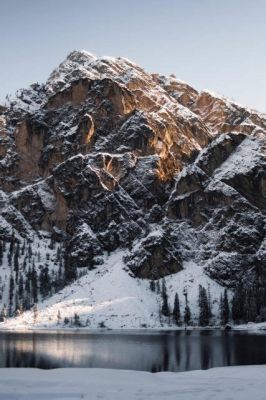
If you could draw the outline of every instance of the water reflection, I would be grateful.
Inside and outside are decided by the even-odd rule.
[[[163,371],[182,371],[196,369],[205,369],[220,366],[255,364],[266,364],[266,335],[261,335],[239,332],[199,331],[178,331],[176,332],[153,332],[119,333],[115,332],[105,333],[7,333],[0,333],[0,367],[31,367],[46,368],[69,367],[95,367],[143,370],[154,372]]]

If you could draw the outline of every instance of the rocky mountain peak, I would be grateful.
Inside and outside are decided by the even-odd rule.
[[[204,273],[223,286],[234,288],[239,281],[265,282],[265,209],[266,197],[265,170],[265,148],[266,116],[207,92],[199,92],[172,76],[167,77],[148,73],[127,59],[106,57],[98,58],[84,51],[73,51],[52,73],[44,85],[34,84],[30,88],[19,91],[0,112],[0,183],[1,189],[0,240],[8,243],[12,241],[34,243],[37,236],[40,248],[48,236],[62,248],[65,285],[72,282],[81,272],[101,267],[103,260],[119,251],[123,253],[123,262],[128,273],[142,279],[156,280],[182,271],[185,264],[191,262],[200,267]]]

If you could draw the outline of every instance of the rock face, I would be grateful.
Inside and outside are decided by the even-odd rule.
[[[135,276],[146,279],[157,279],[181,270],[183,262],[191,260],[202,265],[210,276],[225,286],[234,287],[240,279],[265,280],[265,219],[266,197],[265,149],[266,117],[206,92],[199,92],[172,76],[168,77],[148,74],[137,65],[123,58],[97,58],[86,52],[73,52],[51,75],[45,85],[34,84],[28,90],[22,90],[4,107],[0,107],[0,240],[8,242],[13,233],[17,239],[26,238],[30,240],[36,233],[46,231],[65,248],[65,268],[69,279],[74,279],[76,269],[101,267],[101,255],[123,248],[129,253],[125,260],[129,269]]]

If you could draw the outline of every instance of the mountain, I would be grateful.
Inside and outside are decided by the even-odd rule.
[[[206,91],[200,92],[171,75],[148,74],[139,66],[124,58],[98,57],[84,51],[73,51],[51,74],[45,84],[35,84],[19,91],[0,108],[0,286],[2,327],[73,325],[120,328],[157,327],[173,324],[171,316],[177,292],[181,315],[179,323],[184,323],[184,313],[191,313],[186,323],[197,324],[199,315],[209,309],[204,323],[220,324],[220,308],[225,317],[236,321],[258,321],[266,319],[266,264],[265,211],[266,207],[265,152],[266,116]]]

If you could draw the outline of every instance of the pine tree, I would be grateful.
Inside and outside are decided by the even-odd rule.
[[[185,301],[184,318],[184,321],[185,325],[189,325],[191,320],[191,313],[190,308],[188,302],[187,294],[187,290],[185,287],[184,291]]]
[[[199,286],[199,296],[198,300],[199,310],[199,326],[205,326],[209,325],[210,317],[211,317],[210,312],[209,303],[206,289],[200,285]]]
[[[181,314],[180,313],[180,307],[178,293],[175,294],[175,295],[173,311],[173,319],[176,325],[180,325]]]
[[[39,276],[39,282],[40,292],[43,298],[47,297],[49,294],[51,289],[51,285],[49,273],[48,267],[46,267],[42,269]]]
[[[162,307],[161,309],[162,315],[167,316],[171,315],[170,314],[168,302],[168,296],[166,286],[165,279],[163,279],[162,284]]]
[[[210,285],[208,282],[208,291],[207,295],[208,299],[208,304],[209,312],[210,320],[212,317],[212,303],[211,296]]]
[[[15,276],[16,283],[18,282],[19,266],[19,243],[18,243],[15,250],[14,255],[13,261]]]
[[[25,253],[26,243],[24,238],[23,244],[21,250],[21,255],[24,255]]]
[[[0,241],[0,265],[4,264],[3,263],[3,255],[4,253],[2,241]]]
[[[14,279],[12,274],[10,275],[9,292],[9,314],[11,317],[12,313],[13,304],[14,288]]]
[[[11,242],[10,245],[9,250],[7,258],[9,268],[10,267],[12,267],[12,263],[13,251],[11,246]]]
[[[240,283],[235,290],[232,301],[232,318],[235,323],[239,323],[244,320],[244,309],[245,295],[243,287],[244,286]]]
[[[1,311],[0,317],[0,321],[3,322],[6,320],[7,316],[7,309],[5,303]]]
[[[19,275],[18,286],[18,295],[20,300],[24,299],[23,298],[24,288],[24,282],[23,275],[21,274]]]
[[[185,305],[184,316],[184,321],[185,325],[189,325],[191,320],[191,313],[190,308],[188,304]]]
[[[31,280],[32,294],[33,302],[36,303],[38,302],[38,278],[36,270],[34,264],[33,265],[31,272]]]
[[[55,242],[53,238],[54,237],[51,237],[50,242],[48,248],[52,250],[53,250],[55,246]]]
[[[62,258],[61,249],[59,245],[57,248],[56,257],[57,264],[58,263],[60,263],[60,261]]]
[[[23,306],[25,310],[29,310],[32,304],[31,301],[31,275],[30,271],[28,271],[26,276],[25,287],[24,297]]]
[[[245,321],[248,322],[253,322],[255,321],[258,314],[257,302],[257,298],[256,287],[253,285],[247,289],[246,292],[244,307],[245,313]]]
[[[155,292],[155,282],[156,281],[152,280],[150,282],[150,290],[153,292]]]
[[[29,260],[32,258],[32,248],[30,244],[28,246],[27,252]]]
[[[228,323],[229,317],[229,306],[227,290],[226,288],[223,295],[221,295],[220,300],[220,315],[221,323],[222,325],[226,325]]]
[[[13,230],[12,235],[12,237],[11,238],[9,251],[12,257],[14,251],[15,239],[15,235]]]
[[[74,315],[74,326],[79,326],[77,327],[81,326],[79,315],[76,313]]]
[[[77,271],[75,267],[69,258],[67,253],[65,253],[64,260],[65,279],[65,281],[66,284],[73,282],[77,277]]]

